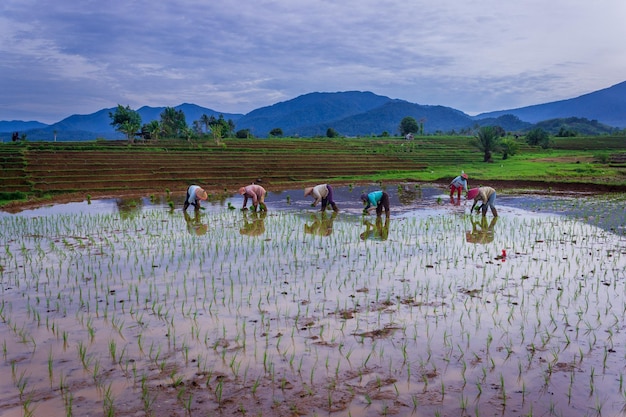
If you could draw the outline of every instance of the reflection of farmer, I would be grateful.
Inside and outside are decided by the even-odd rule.
[[[378,240],[383,241],[388,239],[389,229],[389,218],[390,217],[386,216],[384,225],[382,221],[382,216],[377,216],[375,223],[376,224],[372,224],[369,220],[364,220],[363,223],[366,227],[366,230],[360,234],[360,239],[365,240],[369,239],[372,240]]]
[[[337,212],[333,212],[329,217],[324,211],[319,216],[315,215],[311,216],[314,221],[311,225],[305,224],[304,227],[304,233],[309,234],[323,236],[328,236],[332,234],[333,228],[333,224],[334,220],[337,216]]]
[[[466,173],[462,172],[461,174],[453,179],[449,186],[450,190],[450,198],[452,199],[455,192],[457,193],[457,198],[460,199],[461,195],[461,191],[463,190],[467,192],[468,188],[467,180],[468,176]]]
[[[321,200],[321,211],[324,212],[329,203],[335,212],[339,210],[333,199],[333,189],[331,185],[327,184],[321,184],[314,187],[308,187],[304,189],[304,196],[306,197],[310,195],[316,200],[311,204],[314,208]]]
[[[187,225],[187,229],[190,234],[200,236],[206,234],[208,230],[208,225],[201,222],[199,210],[196,210],[193,219],[185,210],[184,217]]]
[[[475,243],[484,244],[492,242],[494,239],[494,228],[498,218],[494,217],[491,221],[489,225],[487,225],[486,217],[482,217],[480,222],[474,221],[473,219],[471,220],[472,226],[472,232],[466,231],[466,241],[469,243]]]
[[[390,207],[389,196],[385,191],[378,191],[371,192],[368,194],[362,194],[361,197],[362,202],[366,205],[363,210],[363,214],[369,214],[370,211],[375,208],[376,209],[377,217],[381,215],[384,208],[387,218],[390,214]]]
[[[473,212],[474,208],[479,200],[483,203],[478,210],[482,210],[482,216],[486,216],[487,208],[491,208],[491,211],[494,217],[499,216],[495,207],[496,192],[493,188],[489,187],[481,187],[472,189],[468,192],[467,199],[474,199],[474,202],[472,206],[470,211]]]
[[[187,190],[186,198],[183,207],[183,211],[186,211],[189,205],[193,205],[196,211],[201,208],[200,201],[203,200],[207,200],[208,196],[206,191],[200,187],[196,185],[191,185]]]
[[[265,232],[265,228],[264,221],[268,212],[264,211],[259,213],[255,211],[249,214],[246,210],[243,214],[244,225],[240,229],[240,234],[250,236],[257,236],[261,235]]]
[[[252,203],[254,211],[256,211],[259,205],[261,210],[266,211],[267,209],[264,200],[266,194],[266,190],[261,186],[256,184],[252,184],[241,188],[237,192],[244,197],[244,200],[242,210],[246,209],[248,199],[252,199]]]

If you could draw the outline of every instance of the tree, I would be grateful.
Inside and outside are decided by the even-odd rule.
[[[141,117],[138,112],[131,109],[128,105],[124,107],[118,104],[115,113],[109,112],[109,116],[112,120],[110,124],[115,127],[116,131],[124,133],[130,143],[134,142],[135,133],[138,131],[141,125]]]
[[[203,133],[202,127],[203,125],[201,121],[199,120],[195,120],[194,122],[193,120],[192,126],[195,134],[199,136],[201,136]]]
[[[573,137],[577,136],[577,132],[576,131],[571,129],[567,129],[562,126],[561,126],[556,136],[559,137]]]
[[[427,120],[426,118],[421,118],[419,121],[419,135],[422,136],[424,135],[424,125]]]
[[[211,130],[213,135],[213,139],[214,139],[216,144],[219,145],[221,144],[222,134],[224,127],[222,124],[215,124],[211,126]]]
[[[230,136],[231,129],[234,129],[234,124],[231,120],[227,121],[225,120],[223,115],[221,113],[217,119],[213,116],[210,116],[209,121],[209,126],[213,134],[214,138],[218,144],[222,138],[226,136]]]
[[[500,141],[499,146],[502,152],[502,159],[505,160],[510,156],[514,156],[517,152],[519,148],[519,144],[513,139],[509,138],[505,138]]]
[[[492,162],[492,153],[497,150],[498,146],[498,133],[496,129],[492,126],[483,126],[477,132],[474,139],[472,140],[472,144],[482,151],[484,155],[483,162]]]
[[[189,143],[193,137],[194,139],[195,134],[194,130],[191,128],[187,126],[184,126],[180,131],[180,135],[184,138],[185,138]]]
[[[402,119],[399,127],[401,136],[405,136],[410,133],[417,134],[420,130],[420,128],[417,122],[413,117],[407,116]]]
[[[181,137],[184,128],[187,127],[185,116],[183,110],[177,110],[171,107],[166,107],[160,115],[161,119],[161,124],[163,133],[167,137]]]
[[[269,133],[270,136],[277,137],[281,137],[283,136],[283,132],[281,128],[273,128]]]
[[[227,138],[228,137],[232,137],[233,134],[235,130],[235,124],[233,120],[229,118],[227,122],[228,126],[226,133]]]
[[[326,135],[328,138],[334,138],[339,136],[339,133],[335,130],[333,128],[329,127],[327,130]]]
[[[501,138],[506,136],[506,132],[505,129],[498,125],[493,126],[493,127],[497,136]]]
[[[156,120],[152,120],[152,121],[145,125],[143,130],[142,128],[142,132],[145,128],[145,130],[149,135],[151,140],[158,141],[159,137],[161,133],[161,124]]]
[[[205,128],[205,132],[208,133],[210,128],[211,120],[211,119],[208,115],[204,114],[200,117],[200,122]]]
[[[526,137],[526,141],[529,145],[534,146],[540,146],[545,149],[549,147],[549,137],[548,133],[541,128],[536,128],[527,133]]]
[[[253,137],[249,129],[242,129],[238,131],[235,133],[236,138],[251,138]]]

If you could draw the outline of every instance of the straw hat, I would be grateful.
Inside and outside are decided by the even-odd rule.
[[[207,192],[203,189],[201,188],[197,188],[195,192],[197,198],[201,200],[207,200],[208,196]]]
[[[307,187],[305,188],[304,189],[304,196],[306,197],[312,193],[313,189],[313,187]]]
[[[479,191],[479,189],[477,188],[473,188],[468,191],[467,198],[469,200],[473,199],[478,195]]]
[[[239,194],[244,195],[246,192],[245,187],[240,187],[238,191]]]

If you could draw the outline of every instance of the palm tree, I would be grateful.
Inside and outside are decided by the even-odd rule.
[[[166,136],[171,137],[181,137],[182,129],[187,126],[184,113],[180,110],[170,107],[166,107],[160,115],[161,121],[162,130]]]
[[[205,132],[208,133],[210,128],[211,120],[211,119],[208,115],[204,114],[202,114],[199,120],[201,124],[205,126]]]
[[[155,141],[158,141],[161,131],[161,125],[158,120],[152,120],[151,122],[146,125],[146,127],[151,139]]]
[[[492,153],[496,151],[499,145],[498,142],[499,135],[496,129],[492,126],[483,126],[478,130],[472,143],[475,146],[483,152],[484,156],[483,162],[491,162],[492,158]]]
[[[201,136],[203,132],[202,129],[203,124],[200,120],[196,120],[192,122],[193,129],[196,135]]]

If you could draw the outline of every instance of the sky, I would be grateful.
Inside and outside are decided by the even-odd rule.
[[[567,99],[609,87],[626,80],[626,0],[374,0],[94,0],[3,0],[0,4],[0,120],[34,120],[50,124],[75,114],[88,114],[120,104],[135,109],[145,106],[160,107],[191,103],[223,113],[244,113],[313,92],[365,91],[418,104],[448,106],[472,115]]]

